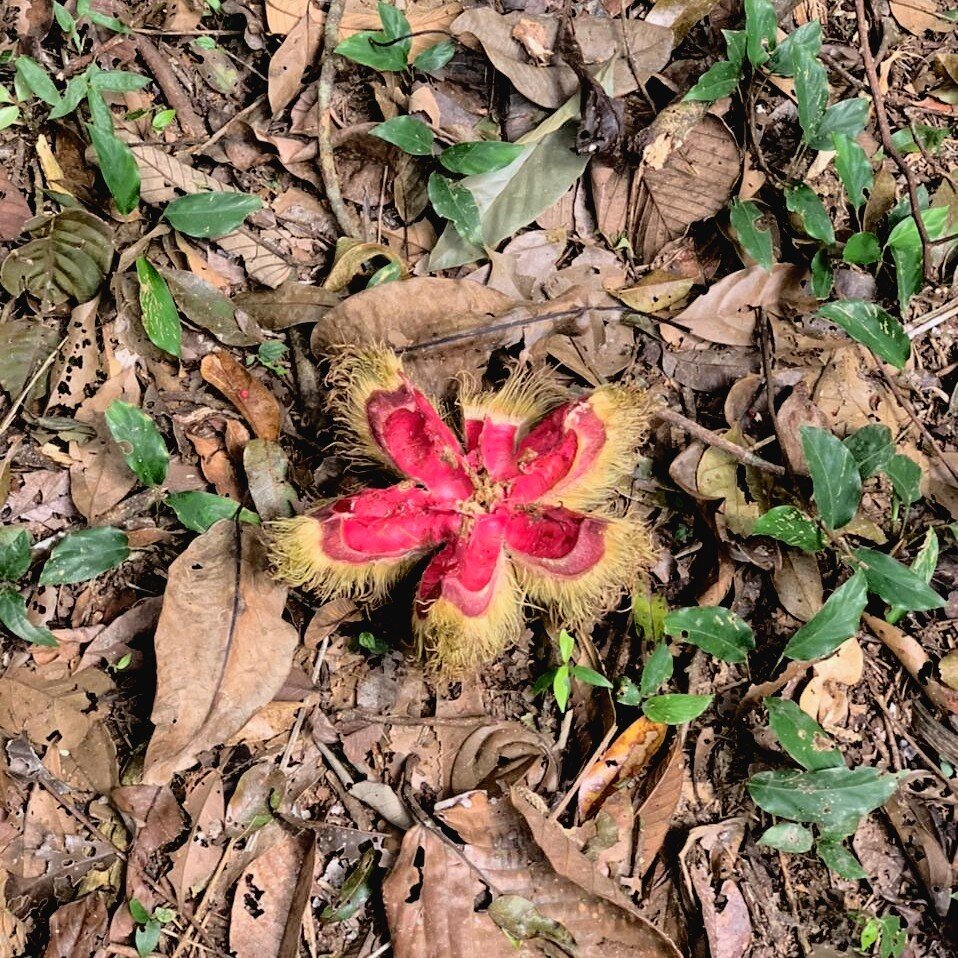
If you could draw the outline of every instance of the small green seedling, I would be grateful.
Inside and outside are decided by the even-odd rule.
[[[551,687],[552,691],[560,710],[564,712],[567,708],[571,692],[571,681],[574,677],[579,681],[592,686],[612,689],[612,682],[591,668],[574,664],[571,661],[577,640],[564,629],[559,633],[558,644],[560,664],[542,674],[533,685],[534,694],[543,693]]]
[[[162,926],[171,922],[176,918],[176,913],[173,909],[159,907],[155,908],[151,915],[138,899],[131,899],[128,904],[129,911],[137,926],[134,939],[138,955],[145,958],[155,950],[162,932]]]
[[[903,928],[899,916],[887,914],[883,917],[873,916],[867,918],[863,915],[858,918],[865,921],[860,934],[859,949],[863,954],[874,953],[880,958],[901,958],[907,945],[908,939],[907,929]]]

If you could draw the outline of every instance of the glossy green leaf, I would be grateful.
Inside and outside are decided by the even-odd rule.
[[[730,206],[730,220],[739,242],[747,254],[766,271],[771,271],[774,262],[772,236],[769,230],[758,225],[763,214],[756,204],[750,201],[742,201],[735,199]]]
[[[416,69],[426,73],[433,73],[439,70],[447,64],[455,54],[457,47],[455,42],[450,39],[445,39],[425,49],[414,59],[413,64]]]
[[[636,707],[640,705],[644,697],[642,694],[639,686],[627,676],[620,676],[617,680],[616,684],[615,699],[619,704],[630,707]]]
[[[794,634],[782,654],[792,660],[811,661],[829,655],[858,631],[862,614],[867,603],[867,583],[862,571],[857,571],[828,598],[818,612]]]
[[[791,822],[782,822],[767,829],[758,840],[758,844],[769,847],[788,853],[804,853],[810,851],[814,842],[813,834],[807,827]]]
[[[764,702],[769,714],[769,724],[787,754],[806,769],[812,771],[828,768],[844,766],[844,760],[840,751],[830,745],[830,740],[821,726],[809,716],[794,701],[778,698],[766,698]]]
[[[909,611],[924,611],[940,608],[945,605],[945,601],[924,579],[921,575],[900,563],[890,556],[869,548],[858,548],[853,553],[860,562],[870,590],[886,601],[889,605],[897,606]]]
[[[663,595],[651,592],[648,586],[638,588],[633,596],[632,608],[633,620],[641,637],[650,642],[656,642],[661,639],[664,634],[664,624],[668,611],[668,604],[666,599]]]
[[[901,454],[892,457],[885,466],[884,471],[890,480],[897,496],[905,506],[909,506],[920,498],[921,468],[910,458]]]
[[[60,100],[60,94],[48,73],[37,61],[28,56],[20,55],[15,62],[16,79],[33,94],[50,106],[56,106]]]
[[[822,247],[816,253],[811,262],[812,286],[813,295],[818,299],[826,299],[830,295],[834,281],[834,275],[829,260],[828,252]]]
[[[695,84],[684,96],[684,101],[694,101],[711,102],[730,95],[739,85],[742,75],[742,63],[736,64],[725,59],[712,65],[698,80]]]
[[[673,725],[682,724],[692,721],[704,712],[711,705],[714,695],[665,694],[648,698],[642,705],[643,714],[652,721]]]
[[[923,274],[923,256],[920,236],[913,216],[907,216],[894,227],[889,235],[886,245],[891,252],[896,271],[899,305],[903,311],[913,295],[921,289],[924,281]],[[927,209],[921,213],[922,221],[930,240],[935,241],[955,231],[948,226],[951,213],[948,206]]]
[[[154,952],[158,945],[161,933],[161,922],[150,918],[144,925],[136,928],[134,935],[134,941],[138,955],[142,958],[146,958]]]
[[[31,538],[29,532],[25,529],[14,526],[0,527],[0,581],[15,581],[22,577],[29,568],[31,556]]]
[[[390,261],[378,269],[373,274],[366,285],[367,290],[376,286],[395,281],[401,278],[402,274],[402,268],[400,264],[394,261]]]
[[[105,411],[105,419],[114,441],[120,445],[127,464],[141,482],[148,486],[162,485],[165,480],[169,463],[169,454],[162,436],[153,420],[135,405],[115,399]]]
[[[793,31],[778,44],[768,64],[768,69],[775,74],[789,77],[794,75],[796,59],[803,57],[817,58],[821,49],[822,41],[821,23],[817,20],[812,20]]]
[[[821,839],[816,845],[816,850],[819,856],[828,868],[844,879],[849,880],[866,879],[868,875],[852,852],[842,843],[842,842]]]
[[[802,446],[812,479],[816,506],[826,526],[831,530],[839,529],[851,521],[857,511],[861,496],[861,479],[856,461],[846,446],[831,433],[817,427],[802,426],[800,430]]]
[[[151,126],[155,131],[160,132],[170,125],[177,115],[175,109],[165,109],[156,113],[151,122]]]
[[[439,157],[440,162],[447,170],[464,175],[471,175],[494,171],[506,167],[528,148],[520,144],[497,141],[481,141],[457,144],[444,150]]]
[[[897,788],[899,778],[895,775],[883,775],[871,767],[848,768],[835,767],[814,771],[768,771],[757,773],[748,781],[748,791],[758,806],[770,814],[793,821],[814,823],[825,826],[842,825],[861,817],[884,804]]]
[[[839,102],[826,109],[813,136],[807,140],[814,149],[829,150],[833,148],[833,136],[842,135],[855,139],[863,131],[867,121],[869,109],[869,101],[863,98],[856,97]]]
[[[90,86],[101,91],[110,92],[132,92],[143,88],[153,82],[152,78],[130,72],[115,70],[96,70],[89,73],[89,82]]]
[[[765,535],[808,552],[816,552],[824,547],[824,539],[820,529],[807,516],[794,506],[783,505],[772,508],[757,519],[750,535]]]
[[[785,190],[786,205],[788,210],[798,215],[802,222],[802,227],[807,235],[828,245],[832,245],[835,241],[834,230],[830,219],[820,197],[810,188],[803,184],[796,187],[790,187]]]
[[[911,570],[929,584],[937,567],[939,555],[939,543],[937,535],[933,527],[929,527],[926,533],[925,538],[911,566]],[[885,617],[889,623],[895,624],[909,611],[901,606],[892,605]]]
[[[206,192],[179,197],[168,204],[163,214],[173,227],[186,235],[201,238],[218,238],[236,231],[250,214],[262,208],[262,201],[258,196],[234,192]]]
[[[689,607],[670,612],[665,621],[665,630],[668,635],[681,638],[728,662],[744,662],[749,652],[755,648],[754,634],[747,623],[729,609],[718,607]]]
[[[381,32],[363,31],[346,38],[337,45],[335,52],[355,62],[383,72],[397,72],[406,68],[411,47],[410,28],[409,23],[404,14],[391,4],[379,2],[378,9],[383,28]]]
[[[914,123],[911,128],[906,127],[895,132],[892,137],[892,142],[899,152],[904,154],[920,152],[922,148],[932,155],[938,152],[943,142],[951,136],[951,130],[946,127],[939,128],[920,123]]]
[[[570,671],[568,665],[562,665],[555,670],[553,677],[552,685],[553,693],[560,711],[565,712],[567,708],[571,692],[571,684]]]
[[[852,454],[857,464],[861,478],[865,479],[881,471],[894,454],[891,430],[883,424],[868,424],[845,438],[844,443]]]
[[[157,347],[177,357],[181,356],[181,321],[171,294],[165,280],[146,258],[141,257],[136,260],[142,323],[149,338]]]
[[[15,105],[0,107],[0,130],[6,129],[16,123],[20,118],[20,108]]]
[[[88,79],[85,73],[70,79],[64,92],[58,104],[51,109],[49,116],[49,120],[58,119],[70,115],[76,110],[88,92]]]
[[[614,685],[607,678],[597,671],[585,666],[573,665],[569,670],[571,677],[583,683],[591,686],[611,689]]]
[[[818,315],[837,324],[854,339],[867,347],[877,356],[902,370],[910,355],[911,349],[910,341],[900,322],[876,303],[870,301],[848,299],[819,306]]]
[[[568,662],[573,654],[575,646],[575,639],[566,629],[561,629],[558,639],[558,645],[561,659],[563,663]]]
[[[881,246],[877,237],[871,232],[858,232],[849,237],[844,246],[842,255],[844,262],[860,265],[869,265],[879,261],[881,257]]]
[[[104,526],[67,534],[53,549],[41,572],[40,584],[67,584],[84,581],[93,578],[125,561],[129,554],[127,535],[119,529]]]
[[[366,849],[356,866],[349,874],[343,883],[336,901],[325,907],[320,914],[321,922],[332,923],[344,921],[355,915],[372,894],[372,880],[375,873],[377,854],[374,849]]]
[[[150,920],[150,913],[142,903],[137,898],[131,898],[128,903],[128,908],[133,919],[138,924],[143,924]]]
[[[111,131],[104,130],[88,123],[87,129],[96,153],[102,176],[112,195],[118,211],[125,215],[130,213],[138,206],[140,194],[140,175],[139,168],[130,148]]]
[[[817,57],[809,55],[806,51],[798,50],[794,59],[794,80],[799,120],[803,133],[803,140],[809,144],[815,137],[824,114],[828,98],[828,83],[826,70]]]
[[[857,142],[846,135],[832,134],[832,149],[836,152],[835,165],[849,200],[857,211],[865,201],[865,190],[871,190],[874,180],[874,173],[865,151]]]
[[[388,120],[375,126],[370,132],[375,136],[398,147],[406,153],[419,156],[427,156],[432,154],[435,138],[433,131],[422,121],[412,115],[401,115]]]
[[[474,197],[465,186],[437,173],[431,173],[428,182],[428,196],[436,213],[451,222],[459,234],[467,241],[477,246],[481,246],[483,241],[480,225],[479,211]]]
[[[0,586],[0,623],[10,632],[29,643],[43,646],[56,647],[59,643],[49,630],[44,627],[35,625],[28,617],[25,600],[21,594],[10,586]]]
[[[771,0],[745,0],[745,18],[746,46],[749,62],[755,66],[760,66],[767,61],[775,47],[775,41],[778,23],[778,15]]]
[[[657,692],[660,687],[672,677],[674,665],[674,660],[669,646],[664,642],[659,642],[648,658],[643,668],[640,679],[639,690],[641,698],[647,698]]]

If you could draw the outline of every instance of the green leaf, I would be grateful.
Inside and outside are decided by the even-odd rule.
[[[738,86],[741,80],[742,72],[742,63],[735,64],[727,60],[723,60],[713,64],[684,96],[684,101],[696,101],[711,102],[730,95]]]
[[[742,662],[746,660],[749,651],[755,648],[754,636],[751,628],[738,616],[730,610],[720,607],[689,607],[670,612],[665,621],[665,632],[674,637],[681,637],[708,652],[728,662]]]
[[[562,662],[565,663],[569,661],[573,653],[575,646],[575,639],[566,629],[561,629],[558,639],[558,645]]]
[[[828,598],[820,610],[794,634],[782,654],[792,660],[811,661],[829,655],[845,641],[857,632],[867,600],[866,578],[859,569]]]
[[[864,300],[840,300],[820,307],[817,314],[839,325],[854,339],[867,347],[878,357],[890,363],[900,370],[904,368],[911,351],[910,341],[901,323],[876,303]]]
[[[796,59],[802,57],[817,58],[821,49],[822,41],[821,23],[817,20],[811,20],[788,35],[778,45],[768,64],[768,68],[771,72],[780,76],[790,77],[794,75]]]
[[[765,228],[759,228],[756,224],[761,220],[762,214],[757,205],[750,201],[742,201],[735,199],[730,206],[730,221],[738,239],[747,254],[766,271],[771,271],[774,262],[771,232]]]
[[[782,822],[767,829],[758,840],[758,844],[789,853],[804,853],[810,851],[814,842],[812,832],[804,826],[790,822]]]
[[[648,698],[642,705],[643,714],[651,720],[659,723],[677,725],[692,721],[705,711],[714,699],[713,695],[665,694]]]
[[[402,269],[399,263],[394,261],[390,261],[375,271],[366,284],[367,289],[400,279],[402,274]]]
[[[68,209],[36,224],[30,230],[37,238],[13,250],[0,265],[0,282],[13,298],[26,291],[40,299],[45,307],[61,305],[71,298],[82,304],[95,297],[114,258],[113,230],[92,214],[80,209]]]
[[[853,139],[860,135],[866,125],[869,109],[869,101],[858,97],[836,103],[826,109],[814,134],[808,142],[814,149],[829,150],[833,148],[833,135],[843,135]]]
[[[396,146],[408,154],[420,156],[432,155],[435,138],[433,131],[422,121],[410,115],[403,115],[395,117],[377,125],[370,132],[375,136]]]
[[[149,338],[157,347],[177,357],[181,356],[181,321],[171,294],[165,280],[153,266],[143,256],[136,259],[136,267],[139,284],[139,298],[142,316],[142,324]]]
[[[754,66],[759,66],[765,63],[774,49],[778,22],[778,16],[771,0],[745,0],[745,17],[746,46],[749,62]]]
[[[340,890],[337,901],[324,908],[320,915],[321,921],[325,923],[341,922],[355,915],[372,894],[372,883],[378,853],[373,849],[366,849],[356,866],[346,878]]]
[[[451,222],[459,234],[467,241],[477,246],[483,245],[478,208],[474,197],[466,187],[438,173],[432,173],[429,178],[427,187],[429,199],[436,213]]]
[[[160,939],[161,931],[161,922],[151,919],[136,929],[134,938],[136,947],[138,954],[141,958],[145,958],[154,952]]]
[[[845,439],[844,443],[855,459],[862,479],[866,479],[882,470],[894,453],[891,430],[887,426],[880,424],[870,424],[859,429]]]
[[[533,695],[540,694],[550,688],[554,680],[558,668],[551,668],[539,676],[534,682],[532,688]]]
[[[0,107],[0,130],[5,129],[17,122],[20,117],[20,109],[17,105]]]
[[[408,36],[411,32],[410,24],[404,13],[394,5],[381,0],[376,4],[382,25],[384,34],[388,40],[397,40],[401,37],[406,38],[401,41],[399,45],[404,45],[407,52],[411,46],[411,40]]]
[[[440,162],[447,170],[464,175],[472,175],[495,171],[506,167],[528,148],[520,144],[497,141],[481,141],[454,145],[444,150],[439,157]]]
[[[904,505],[909,506],[920,498],[921,468],[915,462],[905,455],[899,454],[892,457],[885,466],[884,471],[891,481],[895,493]]]
[[[892,143],[900,153],[908,154],[920,152],[922,147],[929,154],[935,154],[940,148],[943,142],[951,136],[951,130],[947,128],[938,128],[920,123],[915,123],[912,128],[903,128],[892,135]]]
[[[575,665],[570,667],[569,671],[571,676],[581,682],[591,686],[611,689],[613,685],[604,675],[588,667]]]
[[[618,678],[616,686],[615,698],[618,703],[625,706],[634,707],[639,706],[644,697],[641,693],[639,686],[628,677],[623,675]]]
[[[772,508],[757,519],[752,529],[751,535],[765,535],[808,552],[816,552],[824,547],[824,539],[820,529],[803,513],[795,507],[782,505]]]
[[[156,113],[151,122],[151,126],[155,131],[160,132],[170,125],[175,118],[176,114],[175,109],[165,109]]]
[[[748,791],[758,806],[770,814],[796,822],[810,822],[825,826],[843,825],[862,816],[884,804],[897,788],[898,776],[881,774],[872,767],[847,768],[836,767],[813,771],[768,771],[757,773],[748,781]]]
[[[769,713],[770,726],[787,754],[806,769],[812,771],[845,765],[840,751],[828,745],[829,740],[823,728],[809,716],[793,701],[779,698],[767,698],[763,701]]]
[[[820,839],[816,846],[816,851],[827,867],[843,878],[849,880],[866,879],[868,875],[852,852],[840,841]]]
[[[49,630],[44,627],[35,625],[28,617],[24,597],[11,586],[2,586],[0,590],[0,621],[6,629],[18,637],[32,644],[51,647],[58,647],[58,642]]]
[[[113,438],[121,447],[127,464],[141,482],[148,486],[160,486],[165,481],[170,457],[162,436],[153,420],[135,405],[115,399],[106,410],[105,419]]]
[[[859,265],[868,265],[879,261],[881,257],[881,247],[877,236],[870,232],[859,232],[854,234],[846,241],[842,254],[844,262]]]
[[[832,245],[836,241],[831,221],[822,201],[817,194],[806,185],[802,184],[796,187],[790,187],[785,190],[786,208],[800,217],[804,231],[807,235],[828,245]]]
[[[125,215],[130,213],[138,206],[140,194],[140,177],[139,168],[130,148],[111,131],[104,130],[88,123],[87,129],[96,152],[102,175],[114,199],[118,211]]]
[[[862,565],[869,589],[886,601],[889,605],[898,606],[909,611],[925,611],[943,607],[946,601],[933,590],[920,574],[903,565],[890,556],[869,548],[858,548],[853,553]]]
[[[360,647],[374,654],[383,655],[390,651],[390,645],[370,632],[366,631],[360,633],[357,640]]]
[[[129,900],[128,907],[133,920],[138,924],[143,924],[150,920],[150,913],[142,904],[138,899],[134,898]]]
[[[643,668],[640,679],[639,690],[641,698],[647,698],[655,693],[664,684],[669,681],[673,673],[674,661],[670,648],[665,642],[659,642],[648,658]]]
[[[826,526],[831,530],[839,529],[851,521],[857,511],[861,495],[861,480],[857,464],[849,449],[831,433],[817,427],[802,426],[800,430],[802,445],[813,483],[815,503]]]
[[[816,253],[811,262],[812,284],[812,291],[814,296],[819,299],[825,299],[830,295],[834,280],[833,271],[829,262],[828,252],[822,247]]]
[[[382,72],[399,72],[406,68],[408,55],[408,51],[403,49],[401,43],[388,46],[377,46],[377,42],[385,42],[387,38],[381,32],[369,31],[361,31],[341,41],[336,47],[334,52],[352,61]]]
[[[153,82],[152,78],[124,71],[108,71],[98,70],[90,72],[89,79],[90,86],[97,90],[109,92],[132,92],[143,88]]]
[[[180,522],[188,529],[200,533],[207,531],[216,522],[223,519],[235,520],[259,525],[260,519],[256,514],[240,506],[237,502],[228,498],[202,491],[186,491],[167,495],[166,503],[175,513]]]
[[[828,88],[827,75],[824,67],[818,59],[804,50],[798,50],[794,59],[794,80],[799,120],[803,133],[803,140],[809,144],[815,137],[824,114],[828,96]]]
[[[60,94],[50,76],[38,62],[31,57],[20,55],[15,62],[16,77],[29,91],[50,106],[56,106],[60,100]]]
[[[89,580],[122,563],[129,555],[127,535],[119,529],[104,526],[67,534],[53,549],[41,572],[40,584],[68,584]]]
[[[923,257],[921,241],[914,216],[910,215],[898,222],[889,235],[886,245],[891,251],[896,270],[899,305],[903,311],[912,296],[921,289],[923,282]],[[921,214],[923,224],[930,240],[942,239],[952,231],[949,227],[950,207],[944,206],[924,210]]]
[[[571,681],[568,665],[563,665],[555,670],[552,683],[553,693],[560,711],[565,712],[567,707],[571,691]]]
[[[413,66],[420,71],[431,74],[439,70],[447,64],[455,54],[457,47],[455,42],[450,39],[446,39],[423,50],[413,61]]]
[[[51,111],[48,118],[52,120],[64,117],[74,112],[88,92],[88,80],[85,73],[70,79],[62,97],[57,105]]]
[[[190,271],[165,269],[160,274],[167,284],[177,306],[187,320],[199,327],[208,331],[222,343],[233,346],[255,346],[259,341],[239,327],[235,316],[236,308],[231,300],[216,287]]]
[[[854,140],[846,135],[832,134],[832,147],[836,154],[835,160],[836,168],[849,200],[857,211],[865,201],[865,190],[871,190],[874,180],[874,173],[864,149]]]
[[[932,577],[937,567],[939,555],[939,544],[937,535],[933,527],[929,527],[922,545],[911,565],[911,570],[922,578],[926,583],[930,583]],[[900,606],[891,606],[885,617],[889,623],[895,624],[906,614],[907,610]]]
[[[652,593],[646,585],[637,589],[633,596],[632,609],[633,620],[641,637],[650,642],[657,642],[664,634],[664,624],[668,609],[668,603],[664,596]]]
[[[187,195],[171,201],[167,206],[163,215],[175,229],[189,236],[201,238],[216,238],[224,236],[237,230],[248,215],[262,208],[262,201],[258,196],[235,192],[208,192]]]
[[[12,526],[0,527],[0,580],[14,582],[25,574],[29,567],[31,555],[31,537],[27,530]]]

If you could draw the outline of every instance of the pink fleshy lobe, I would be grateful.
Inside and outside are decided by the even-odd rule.
[[[369,397],[365,408],[371,436],[399,471],[420,482],[440,498],[455,501],[468,498],[473,493],[473,484],[469,477],[463,452],[458,440],[424,394],[403,377],[403,384],[395,391],[378,390]]]
[[[328,557],[339,562],[362,564],[374,560],[403,557],[433,548],[455,534],[462,519],[455,511],[444,509],[427,490],[407,484],[401,484],[385,489],[372,489],[334,501],[312,515],[320,524],[321,548]]]
[[[485,471],[494,481],[501,482],[513,478],[518,475],[516,460],[516,445],[519,428],[518,424],[490,413],[484,420],[467,419],[465,425],[467,442],[466,446],[470,463],[474,469]]]
[[[575,578],[595,568],[605,557],[605,521],[558,507],[511,510],[506,530],[506,543],[509,550],[525,563],[562,578]]]

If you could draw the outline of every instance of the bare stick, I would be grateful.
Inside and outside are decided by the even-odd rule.
[[[169,64],[169,58],[164,55],[147,36],[138,33],[131,38],[138,52],[161,88],[168,103],[176,112],[176,118],[184,132],[189,136],[198,138],[206,135],[206,129],[202,120],[194,110],[191,101],[173,72]]]
[[[924,275],[926,282],[931,283],[935,281],[933,266],[929,250],[930,246],[929,237],[921,216],[915,175],[893,142],[879,77],[868,37],[868,23],[864,0],[855,0],[855,6],[859,37],[859,43],[865,69],[875,108],[876,117],[883,146],[886,152],[890,156],[906,179],[912,212],[921,241],[922,246]]]

